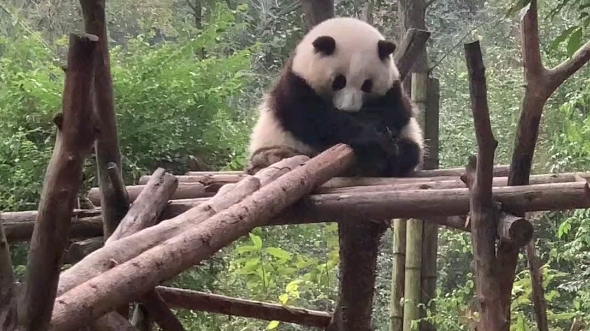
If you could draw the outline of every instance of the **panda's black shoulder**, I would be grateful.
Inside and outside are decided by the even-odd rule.
[[[363,111],[358,114],[359,120],[371,122],[378,126],[384,125],[391,129],[400,130],[408,124],[411,118],[416,116],[414,105],[409,96],[404,90],[401,82],[395,81],[385,95],[376,99],[368,101],[363,107]],[[381,121],[380,124],[376,122]]]

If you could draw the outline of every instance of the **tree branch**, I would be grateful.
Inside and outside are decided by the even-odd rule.
[[[565,61],[553,68],[548,70],[548,75],[550,79],[551,90],[555,90],[566,80],[590,61],[590,41],[585,44],[573,54],[571,58]]]
[[[407,31],[400,45],[396,50],[394,56],[394,60],[398,67],[400,75],[400,81],[403,81],[411,70],[416,60],[418,55],[422,53],[426,47],[426,44],[430,36],[430,32],[414,28],[407,29]]]
[[[521,29],[523,45],[523,59],[525,70],[525,76],[527,81],[531,81],[535,78],[538,78],[544,74],[545,70],[541,59],[539,35],[538,21],[537,0],[531,0],[529,4],[524,9],[524,14],[521,19]]]
[[[470,207],[472,242],[475,265],[475,278],[477,294],[480,305],[481,320],[479,325],[482,331],[498,331],[503,330],[506,324],[506,318],[503,313],[500,299],[495,256],[495,246],[497,217],[492,198],[493,163],[495,150],[498,144],[494,137],[492,132],[487,101],[487,92],[485,72],[479,41],[475,41],[464,45],[470,84],[470,93],[478,151],[478,157],[471,157],[467,169],[467,176],[470,192]]]
[[[118,177],[122,176],[121,159],[117,129],[110,64],[106,23],[105,16],[105,0],[80,0],[86,32],[99,36],[98,57],[96,62],[93,100],[95,108],[95,112],[100,120],[101,130],[95,145],[95,151],[97,164],[98,180],[102,195],[101,203],[103,216],[105,240],[110,236],[129,209],[128,201],[124,199],[126,193],[116,191],[115,183],[110,181],[108,168],[111,162],[116,165],[118,172]]]
[[[234,298],[213,294],[183,289],[159,286],[155,290],[164,300],[170,306],[176,308],[196,310],[229,315],[256,318],[270,321],[274,320],[306,326],[312,327],[325,328],[330,321],[331,317],[329,313],[288,306]]]
[[[68,55],[68,65],[63,96],[63,115],[57,117],[58,129],[54,151],[46,172],[37,218],[30,245],[23,304],[19,309],[19,321],[25,330],[46,330],[50,320],[58,282],[63,252],[67,243],[67,237],[76,195],[81,184],[84,159],[88,155],[95,140],[97,130],[91,103],[91,88],[94,75],[93,68],[99,39],[93,35],[70,35],[70,43]]]

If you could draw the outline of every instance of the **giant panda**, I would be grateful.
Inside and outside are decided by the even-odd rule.
[[[350,144],[356,156],[356,166],[348,175],[353,176],[402,177],[410,175],[422,162],[424,153],[423,134],[416,118],[418,109],[402,88],[398,69],[391,55],[396,47],[394,43],[386,40],[376,28],[365,22],[354,18],[340,17],[326,20],[312,28],[302,39],[284,66],[280,76],[269,93],[265,94],[259,108],[258,118],[250,136],[249,157],[246,172],[252,174],[282,159],[301,154],[312,157],[338,143]]]

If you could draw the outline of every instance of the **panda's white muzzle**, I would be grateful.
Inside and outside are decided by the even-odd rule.
[[[343,111],[350,112],[358,112],[362,108],[363,102],[363,92],[355,88],[351,87],[345,87],[345,88],[336,92],[333,98],[333,103],[335,107]]]

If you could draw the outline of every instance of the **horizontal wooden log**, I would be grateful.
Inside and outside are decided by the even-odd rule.
[[[439,169],[429,170],[425,170],[417,171],[414,175],[414,177],[424,177],[447,176],[459,176],[465,172],[465,167],[457,167],[455,168]],[[244,173],[241,171],[190,171],[185,175],[192,176],[196,176],[223,175],[238,175]],[[507,176],[509,172],[509,165],[498,165],[494,167],[494,176]]]
[[[37,211],[25,211],[23,212],[7,212],[1,214],[4,224],[5,231],[8,242],[30,241],[35,224]],[[70,226],[69,239],[87,238],[101,236],[103,232],[102,223],[102,218],[100,215],[100,210],[96,211],[92,211],[74,210]]]
[[[283,305],[260,302],[189,290],[160,286],[155,289],[170,307],[184,309],[203,311],[234,316],[254,318],[271,321],[274,320],[282,322],[292,323],[304,326],[324,328],[329,324],[331,317],[330,313]]]
[[[397,190],[436,189],[462,188],[466,186],[458,176],[451,176],[455,169],[442,169],[441,173],[446,175],[435,177],[389,178],[334,178],[314,192],[319,193],[342,193],[365,192],[371,191],[378,192]],[[243,178],[242,174],[236,175],[227,174],[217,175],[211,175],[207,172],[203,175],[198,175],[184,178],[190,182],[180,183],[172,198],[173,200],[212,197],[220,187],[235,180],[236,182]],[[575,182],[578,176],[590,180],[590,172],[584,173],[545,174],[530,176],[530,184],[543,184],[567,182]],[[146,185],[127,186],[130,202],[134,201]],[[100,206],[100,191],[96,188],[92,188],[88,194],[88,198],[96,206]],[[493,178],[493,187],[499,187],[507,186],[507,176]],[[498,167],[497,173],[501,174],[502,167]]]
[[[337,193],[312,195],[303,202],[307,205],[311,205],[309,212],[302,206],[285,211],[281,216],[270,221],[268,225],[305,224],[333,221],[345,211],[357,213],[355,204],[360,203],[357,210],[368,217],[399,218],[424,217],[436,215],[440,216],[465,216],[468,210],[468,189],[455,189],[379,191],[386,188],[364,187],[353,187],[348,191],[342,189]],[[585,189],[585,182],[574,182],[541,184],[513,187],[495,187],[494,192],[495,198],[503,203],[525,209],[525,211],[543,211],[557,209],[567,209],[588,208],[588,198]],[[36,212],[2,213],[9,240],[29,240]],[[209,202],[208,198],[172,200],[164,210],[162,220],[177,216],[191,208]],[[74,227],[78,227],[78,236],[83,238],[100,235],[99,224],[100,218],[73,220]],[[449,219],[439,218],[439,225],[468,232],[469,226],[459,217]],[[76,215],[98,215],[99,211],[84,212],[76,211]],[[553,175],[547,178],[569,179],[569,174]],[[507,228],[498,229],[510,233],[511,225]],[[517,221],[518,228],[528,227]],[[545,175],[531,176],[541,180]],[[28,225],[15,224],[23,222]],[[578,175],[571,175],[573,179]]]
[[[225,171],[223,172],[190,172],[186,175],[177,176],[180,183],[187,182],[199,182],[210,186],[217,182],[234,183],[238,181],[246,175],[243,171]],[[464,172],[464,168],[450,168],[448,169],[422,170],[415,172],[413,176],[409,178],[397,178],[398,181],[411,181],[416,178],[441,177],[458,177]],[[336,177],[327,182],[324,186],[333,186],[340,181],[344,181],[344,186],[354,186],[377,185],[385,180],[392,180],[392,178],[340,178]],[[494,167],[494,176],[508,176],[508,166],[503,165]],[[141,185],[146,184],[150,176],[140,176],[139,183]]]

